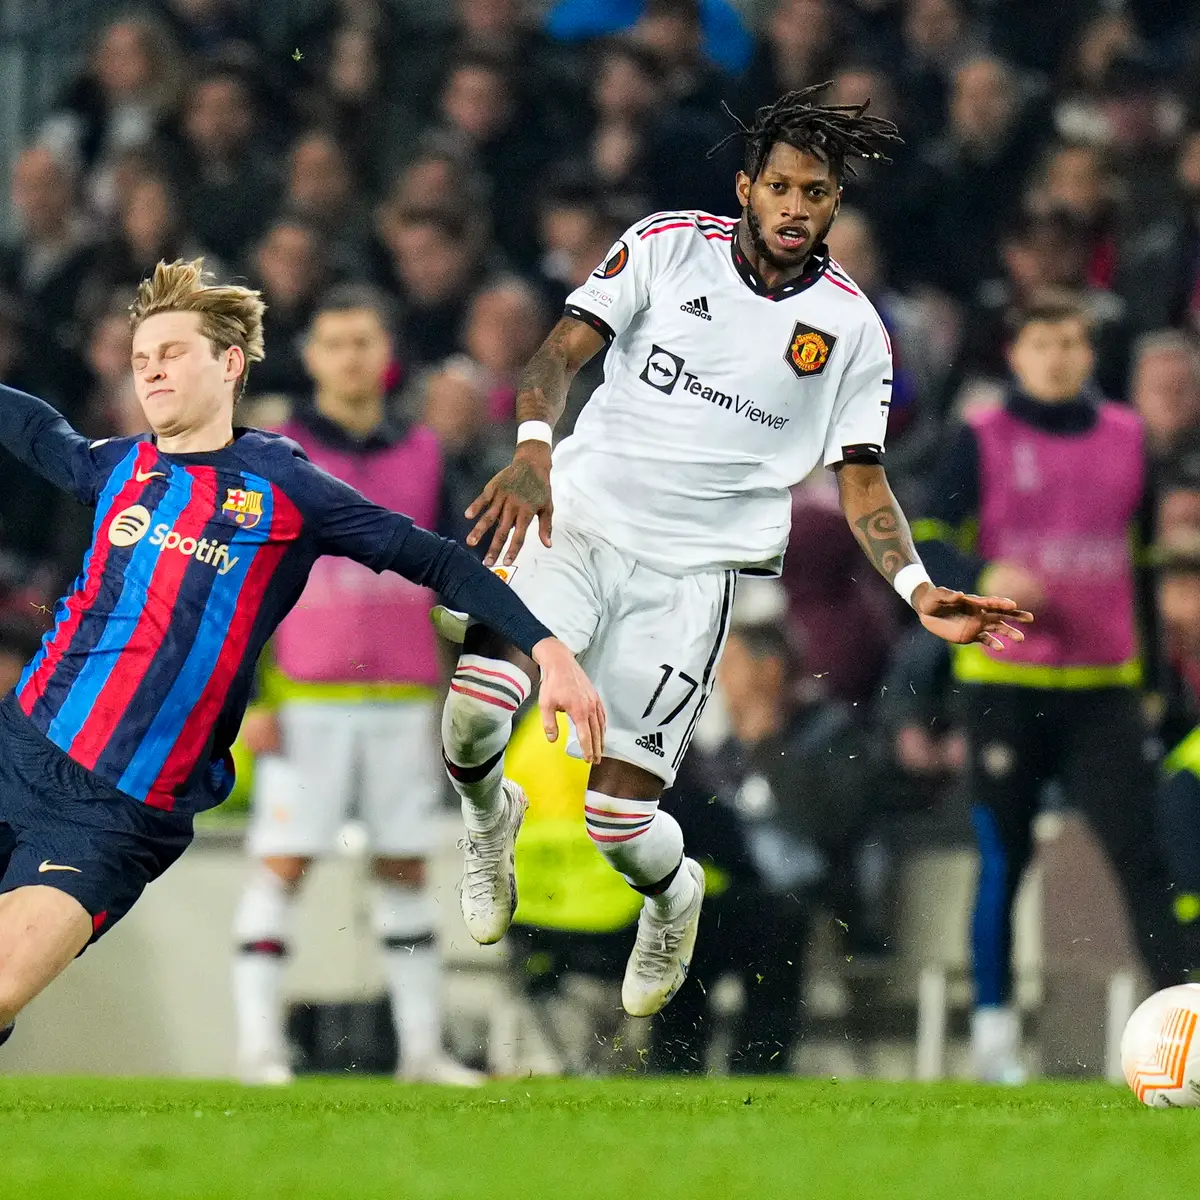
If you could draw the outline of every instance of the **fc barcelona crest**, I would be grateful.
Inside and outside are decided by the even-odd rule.
[[[819,376],[824,370],[837,341],[837,337],[799,321],[794,327],[788,348],[785,354],[785,359],[796,375],[801,379]]]
[[[221,512],[230,513],[237,524],[247,529],[255,527],[263,516],[262,502],[263,494],[259,492],[235,488],[229,488]]]

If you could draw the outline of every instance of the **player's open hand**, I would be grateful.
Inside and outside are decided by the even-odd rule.
[[[553,508],[550,485],[550,446],[538,441],[527,441],[518,445],[512,463],[493,477],[473,503],[464,512],[468,519],[478,519],[466,539],[468,546],[474,547],[482,541],[489,528],[496,527],[483,563],[490,567],[496,564],[511,532],[512,537],[503,560],[503,565],[511,566],[523,544],[531,521],[536,517],[539,523],[539,535],[545,545],[550,546]]]
[[[547,740],[554,743],[558,737],[557,712],[564,712],[574,724],[584,758],[591,764],[599,763],[603,755],[606,714],[602,703],[594,687],[565,644],[554,638],[546,638],[533,647],[533,657],[541,669],[542,675],[539,693],[539,706]]]
[[[1024,634],[1017,626],[1032,622],[1034,618],[1030,612],[1018,608],[1016,602],[1005,597],[972,595],[923,583],[913,597],[914,606],[924,627],[932,633],[953,644],[966,644],[978,642],[992,650],[1005,650],[1005,638],[1015,642],[1024,641]]]

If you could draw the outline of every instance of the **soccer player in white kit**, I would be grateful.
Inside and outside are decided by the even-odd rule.
[[[898,134],[891,123],[866,114],[867,105],[817,107],[812,87],[759,110],[751,127],[738,124],[746,142],[745,167],[736,177],[740,220],[693,211],[661,212],[631,226],[585,284],[568,297],[566,313],[525,369],[517,401],[518,441],[512,465],[494,477],[468,511],[473,546],[495,527],[484,562],[504,569],[518,595],[577,655],[608,708],[604,758],[591,770],[585,805],[586,828],[598,849],[645,899],[621,994],[627,1012],[645,1017],[660,1010],[683,982],[694,947],[705,883],[700,866],[685,855],[681,828],[658,802],[672,782],[711,689],[726,636],[738,574],[778,575],[790,529],[790,488],[822,463],[836,471],[843,511],[869,560],[913,606],[926,628],[949,641],[1001,647],[1030,616],[1004,598],[970,596],[931,584],[881,466],[892,378],[889,338],[868,299],[831,257],[823,241],[840,206],[842,177],[854,158],[879,158]],[[502,770],[513,714],[530,692],[533,665],[481,626],[470,626],[443,714],[443,751],[468,827],[461,898],[467,928],[481,944],[502,938],[515,909],[514,845],[528,802]],[[576,370],[607,345],[605,374],[570,435],[550,454],[551,433]]]

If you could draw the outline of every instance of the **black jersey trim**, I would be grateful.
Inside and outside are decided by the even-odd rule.
[[[859,465],[880,464],[884,454],[884,448],[877,444],[864,443],[841,447],[841,462]]]
[[[819,281],[829,268],[830,254],[824,242],[817,243],[802,274],[776,287],[768,287],[762,280],[741,249],[736,235],[731,241],[731,256],[735,268],[744,283],[758,295],[773,301],[782,301],[807,290]]]
[[[611,344],[615,337],[615,332],[608,323],[598,316],[574,304],[567,304],[564,310],[564,315],[587,324],[601,334],[607,343]]]
[[[721,607],[715,641],[701,678],[700,698],[686,728],[684,736],[672,761],[672,767],[678,770],[705,707],[715,679],[713,672],[727,639],[731,625],[733,601],[736,593],[737,573],[729,569],[725,572]]]

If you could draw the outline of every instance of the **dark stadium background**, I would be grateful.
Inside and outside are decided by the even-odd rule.
[[[518,371],[563,303],[629,222],[658,208],[695,207],[734,215],[735,150],[705,155],[731,128],[720,102],[743,116],[784,90],[830,79],[835,103],[864,99],[897,122],[906,141],[891,166],[871,166],[848,184],[834,252],[880,310],[897,349],[888,474],[911,516],[920,516],[954,418],[1002,394],[1006,311],[1049,285],[1079,297],[1096,321],[1099,387],[1143,416],[1157,496],[1152,537],[1185,548],[1200,538],[1200,12],[1190,3],[996,0],[764,0],[702,5],[698,32],[681,4],[662,3],[631,33],[637,3],[567,0],[554,7],[508,0],[149,0],[5,0],[0,5],[0,148],[13,184],[0,199],[0,379],[43,396],[96,438],[140,428],[129,386],[125,315],[130,287],[157,258],[205,253],[218,271],[264,288],[269,360],[251,374],[246,420],[275,424],[307,389],[295,342],[318,295],[333,282],[368,280],[389,291],[403,317],[393,377],[396,412],[439,430],[464,504],[506,457]],[[838,735],[869,751],[870,775],[828,787],[855,802],[834,840],[847,857],[803,894],[803,953],[782,963],[806,971],[803,1070],[910,1072],[919,1011],[948,1012],[952,1038],[963,1031],[965,934],[972,859],[953,695],[903,607],[862,563],[822,478],[796,490],[793,556],[780,590],[748,591],[743,620],[782,623],[794,641],[798,699],[849,719]],[[228,1060],[228,1000],[213,1000],[211,1029],[178,1039],[189,982],[208,998],[222,995],[231,904],[240,873],[237,802],[194,851],[167,892],[54,989],[5,1064],[15,1070],[223,1074]],[[1107,1005],[1140,987],[1123,915],[1089,833],[1048,795],[1040,866],[1022,912],[1020,994],[1048,1072],[1102,1074]],[[87,516],[7,461],[0,473],[0,658],[10,676],[28,656],[87,539]],[[352,866],[332,864],[308,903],[314,944],[298,959],[296,993],[332,1023],[324,1035],[301,1013],[296,1031],[316,1047],[362,1037],[359,1068],[387,1060],[363,955],[335,937],[342,919],[356,921]],[[544,938],[534,985],[491,955],[464,954],[453,970],[459,1050],[486,1060],[487,1015],[514,989],[529,1005],[510,1013],[515,1028],[564,1001],[558,971],[605,977],[603,946],[581,964]],[[1149,746],[1160,753],[1197,721],[1187,697],[1200,672],[1159,618],[1149,577]],[[168,995],[162,1029],[130,1050],[111,1014],[146,986]],[[534,1034],[537,1063],[583,1052]],[[573,390],[567,426],[600,376],[593,362]],[[184,954],[166,926],[194,920]],[[737,834],[711,829],[716,859]],[[87,995],[101,995],[104,1018],[83,1012]],[[593,1066],[629,1065],[591,1047]]]

